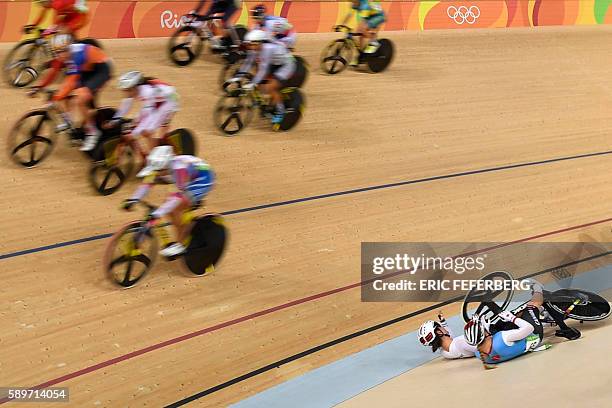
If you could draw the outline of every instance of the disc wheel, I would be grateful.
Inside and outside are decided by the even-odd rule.
[[[90,182],[93,188],[100,194],[105,196],[110,195],[119,190],[132,173],[134,168],[134,157],[131,149],[126,146],[118,160],[112,158],[92,163],[89,173]],[[107,154],[114,155],[116,151],[117,138],[107,142],[103,148]]]
[[[464,299],[462,310],[462,316],[465,322],[469,321],[474,313],[482,316],[486,316],[492,320],[501,311],[506,310],[512,299],[514,293],[514,289],[497,291],[485,290],[478,290],[478,288],[474,288],[467,293]],[[512,276],[508,273],[504,271],[496,271],[482,277],[480,280],[485,280],[494,281],[498,280],[505,281],[512,280]],[[470,310],[475,307],[474,311]]]
[[[14,162],[22,166],[30,168],[37,165],[48,157],[52,151],[55,141],[55,123],[46,110],[36,110],[28,113],[20,119],[11,130],[7,142],[7,146],[8,154]]]
[[[296,88],[287,93],[286,98],[284,102],[286,111],[285,116],[283,120],[280,125],[280,129],[284,131],[289,130],[295,126],[300,120],[304,111],[305,103],[303,95],[298,88]]]
[[[173,146],[174,152],[178,155],[195,155],[196,149],[195,139],[192,133],[187,129],[182,128],[176,129],[168,133],[164,139],[164,144],[168,144]]]
[[[380,45],[376,52],[372,54],[366,54],[366,60],[369,70],[374,73],[378,73],[384,71],[388,67],[392,60],[394,52],[394,48],[392,42],[386,38],[379,40]]]
[[[10,85],[16,87],[24,87],[29,85],[37,79],[40,75],[48,66],[51,56],[47,55],[45,49],[37,44],[35,39],[22,41],[12,49],[4,60],[3,69],[6,82]]]
[[[186,66],[190,64],[201,54],[204,43],[196,28],[189,26],[184,26],[175,32],[170,39],[168,49],[170,59],[178,66]]]
[[[251,98],[240,93],[240,91],[235,91],[221,98],[217,104],[214,111],[214,123],[221,131],[227,135],[234,135],[241,131],[251,121],[253,114],[253,104]]]
[[[183,261],[188,270],[192,273],[200,276],[211,273],[215,268],[222,256],[225,248],[228,234],[223,219],[220,215],[213,214],[209,214],[202,217],[198,217],[193,221],[190,233],[190,241],[186,251],[183,257]]]
[[[323,51],[321,59],[321,67],[323,71],[329,74],[336,74],[342,72],[347,66],[351,60],[354,50],[347,40],[343,39],[338,39],[331,42]]]
[[[128,288],[133,286],[140,282],[153,266],[157,255],[157,241],[150,231],[144,231],[144,223],[140,221],[136,221],[125,226],[113,235],[108,245],[104,256],[103,265],[107,277],[115,284],[124,288]]]
[[[596,321],[606,319],[611,313],[611,308],[610,304],[606,299],[599,295],[591,292],[577,289],[561,289],[551,293],[551,298],[560,297],[578,298],[581,297],[587,299],[586,304],[579,304],[574,306],[572,310],[567,316],[569,318],[582,321]],[[549,302],[553,308],[563,314],[571,305],[572,301],[553,301]]]

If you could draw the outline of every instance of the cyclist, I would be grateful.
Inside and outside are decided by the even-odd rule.
[[[543,340],[543,327],[539,317],[540,308],[543,304],[543,287],[538,283],[532,280],[532,298],[521,312],[519,317],[508,311],[498,313],[501,320],[492,326],[486,318],[474,315],[464,328],[465,338],[468,344],[477,347],[476,355],[486,364],[494,364],[509,360],[538,348]],[[557,331],[556,336],[565,337],[572,340],[580,337],[580,332],[565,325],[561,319],[559,326],[561,330]]]
[[[467,344],[464,335],[453,337],[452,332],[441,313],[438,316],[438,321],[431,320],[427,321],[420,326],[418,333],[419,342],[424,346],[431,346],[433,353],[441,348],[441,355],[447,359],[453,359],[474,357],[477,347]]]
[[[218,14],[222,14],[221,18],[222,22],[222,28],[220,31],[216,25],[212,24],[212,30],[214,35],[211,39],[211,46],[215,49],[220,49],[224,48],[221,39],[231,35],[229,21],[233,14],[237,11],[241,4],[241,0],[210,0],[211,4],[207,12],[202,17],[206,18]],[[200,12],[207,0],[200,0],[197,7],[191,14],[198,16]]]
[[[85,26],[88,20],[88,8],[86,4],[86,0],[39,0],[38,3],[43,7],[37,19],[30,25],[24,26],[24,32],[29,33],[35,27],[40,25],[49,11],[54,9],[55,15],[53,22],[54,26],[48,29],[51,31],[56,31],[60,33],[73,35],[75,38],[78,31]]]
[[[80,43],[72,43],[72,37],[67,34],[58,34],[52,38],[51,44],[55,57],[51,62],[51,70],[38,86],[34,86],[29,93],[31,97],[53,82],[61,70],[65,70],[65,78],[60,89],[52,98],[53,102],[59,103],[65,113],[64,117],[67,123],[58,125],[57,131],[62,131],[69,127],[72,122],[69,107],[66,102],[68,96],[72,94],[75,96],[74,102],[79,113],[84,122],[86,137],[80,150],[85,151],[92,150],[96,145],[101,133],[95,124],[94,118],[95,110],[93,109],[95,97],[102,88],[111,77],[112,66],[110,60],[102,50],[92,45]]]
[[[265,5],[260,4],[251,9],[251,15],[255,22],[253,29],[263,30],[268,32],[272,40],[278,41],[283,44],[290,50],[294,47],[297,37],[297,33],[291,23],[285,18],[266,14],[267,10]]]
[[[180,255],[186,251],[186,247],[182,244],[187,236],[187,225],[183,223],[183,214],[193,208],[199,206],[214,184],[215,177],[211,167],[200,158],[189,155],[175,155],[172,146],[163,145],[153,148],[147,159],[147,164],[136,176],[144,178],[143,182],[129,199],[123,201],[122,208],[128,211],[148,194],[154,184],[172,182],[177,187],[178,191],[169,195],[164,203],[151,214],[151,218],[148,222],[148,226],[152,228],[163,216],[169,216],[171,222],[175,227],[177,241],[169,244],[159,252],[163,257],[172,257]]]
[[[357,32],[362,34],[359,39],[359,50],[367,54],[376,52],[380,45],[376,39],[377,34],[382,24],[386,19],[384,12],[381,6],[378,2],[369,0],[352,0],[352,10],[346,16],[341,25],[345,25],[349,20],[353,12],[356,12],[358,23]],[[350,65],[355,67],[359,62],[359,55],[354,55]],[[368,44],[365,48],[365,40],[368,40]]]
[[[250,71],[251,68],[256,61],[258,65],[258,70],[252,81],[242,88],[248,91],[261,84],[264,92],[270,95],[272,104],[275,106],[275,113],[272,118],[272,123],[277,131],[285,115],[285,108],[281,93],[281,89],[292,85],[292,80],[296,71],[296,63],[295,59],[289,50],[283,45],[279,43],[270,41],[268,34],[262,30],[251,30],[245,37],[245,41],[248,45],[249,49],[246,60],[240,68],[237,75],[239,76]],[[261,83],[265,80],[267,80],[266,84]]]
[[[158,79],[146,77],[140,71],[128,71],[119,78],[118,87],[126,95],[111,121],[111,126],[120,121],[131,109],[135,98],[141,102],[141,109],[136,120],[137,126],[131,131],[131,137],[136,139],[141,135],[152,141],[151,146],[158,146],[158,142],[153,139],[157,130],[160,138],[166,133],[173,117],[178,110],[178,96],[175,88],[169,84]],[[142,156],[146,157],[150,148],[145,151],[141,151]],[[141,144],[135,143],[136,148],[141,148]]]

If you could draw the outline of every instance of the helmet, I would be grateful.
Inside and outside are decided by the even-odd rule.
[[[254,19],[262,19],[265,17],[266,11],[266,6],[262,4],[258,4],[260,5],[256,5],[251,11],[251,14]]]
[[[137,177],[145,177],[152,174],[156,171],[164,170],[169,166],[172,159],[174,156],[173,146],[165,145],[163,146],[158,146],[152,149],[147,158],[147,163],[145,167],[137,174]]]
[[[125,73],[119,78],[118,83],[118,88],[123,90],[127,90],[132,88],[136,86],[142,82],[143,76],[141,72],[137,71],[130,71]]]
[[[473,346],[477,346],[483,342],[486,336],[485,331],[489,331],[490,324],[487,318],[478,316],[477,314],[472,316],[471,321],[468,321],[464,327],[464,331],[465,339],[468,344]]]
[[[421,325],[418,331],[418,337],[421,344],[425,346],[431,346],[437,335],[434,330],[441,327],[440,323],[430,320]]]
[[[73,40],[72,36],[68,34],[58,34],[53,36],[50,42],[52,50],[55,52],[64,51],[72,44]]]
[[[265,31],[261,30],[252,30],[247,33],[244,39],[244,41],[248,43],[263,42],[267,40],[268,39],[268,35]]]

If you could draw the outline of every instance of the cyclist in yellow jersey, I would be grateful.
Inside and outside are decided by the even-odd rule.
[[[364,34],[360,37],[359,44],[359,49],[365,53],[374,53],[380,45],[376,39],[377,33],[386,19],[384,12],[379,2],[367,0],[352,0],[352,10],[346,16],[341,25],[346,24],[354,11],[357,15],[358,25],[356,32]],[[354,66],[358,65],[359,59],[359,55],[354,55],[350,65]],[[364,48],[366,39],[368,40],[367,47]]]

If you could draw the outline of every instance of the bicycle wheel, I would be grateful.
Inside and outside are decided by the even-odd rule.
[[[5,79],[9,85],[17,87],[25,87],[35,81],[48,66],[51,57],[47,55],[45,49],[37,44],[36,40],[32,39],[21,42],[10,51],[4,61],[3,68]]]
[[[336,74],[342,72],[347,66],[351,60],[354,51],[349,41],[345,39],[338,39],[333,41],[323,50],[321,58],[321,69],[329,74]]]
[[[393,45],[391,41],[387,39],[379,40],[380,45],[376,52],[372,54],[367,54],[366,60],[369,70],[374,73],[378,73],[384,71],[388,67],[391,62],[393,57],[394,51]]]
[[[286,98],[284,102],[286,111],[285,116],[279,127],[281,130],[285,131],[289,130],[295,126],[300,120],[303,114],[305,107],[305,103],[303,95],[298,88],[294,88],[286,91]]]
[[[211,273],[215,268],[222,256],[225,248],[228,234],[223,219],[220,215],[212,214],[208,214],[197,218],[193,221],[190,233],[190,240],[186,252],[182,258],[185,265],[190,272],[199,276]]]
[[[514,289],[497,291],[489,290],[479,290],[476,287],[467,293],[464,299],[462,309],[462,316],[465,322],[469,321],[473,314],[477,314],[488,317],[492,320],[500,311],[506,310],[512,299],[514,293]],[[504,271],[495,271],[484,276],[479,280],[489,280],[493,281],[498,280],[504,281],[513,279],[510,274]],[[469,309],[476,307],[473,312]]]
[[[196,150],[195,139],[192,133],[187,129],[180,128],[173,130],[166,135],[164,144],[168,144],[173,146],[175,154],[180,155],[195,155]]]
[[[202,38],[200,37],[196,28],[189,26],[184,26],[175,32],[170,39],[168,49],[170,59],[178,66],[185,66],[190,64],[201,54],[204,44]]]
[[[55,131],[55,123],[46,110],[36,110],[28,113],[21,118],[12,129],[8,137],[7,144],[8,154],[14,162],[25,167],[31,168],[37,165],[48,157],[52,150],[55,143],[56,134]]]
[[[106,274],[112,282],[122,287],[127,288],[134,286],[137,283],[148,273],[153,266],[157,255],[157,240],[150,231],[144,231],[143,222],[136,221],[126,225],[112,236],[104,255],[103,265]]]
[[[578,289],[561,289],[554,292],[550,295],[551,298],[560,297],[568,297],[568,300],[551,301],[549,302],[552,307],[564,315],[573,302],[571,298],[577,299],[583,297],[588,299],[585,305],[578,304],[574,306],[572,310],[567,316],[567,318],[583,321],[596,321],[606,319],[611,313],[611,308],[610,304],[606,299],[599,295],[594,293]]]
[[[89,179],[92,186],[98,193],[105,196],[110,195],[119,190],[132,173],[134,168],[134,156],[130,146],[125,146],[120,157],[115,157],[117,153],[117,146],[120,141],[119,137],[105,142],[101,147],[104,151],[105,160],[92,163],[89,172]]]
[[[223,132],[228,135],[234,135],[241,131],[252,119],[253,113],[253,101],[249,96],[241,94],[239,90],[232,92],[225,96],[221,97],[215,108],[213,117],[215,125]]]

